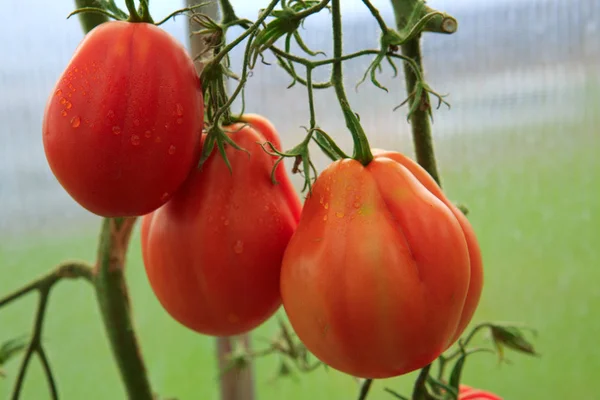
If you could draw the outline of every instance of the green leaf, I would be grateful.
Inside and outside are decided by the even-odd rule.
[[[27,335],[23,335],[23,336],[9,340],[3,343],[0,349],[0,366],[4,365],[7,361],[18,354],[26,349],[29,343],[29,339]]]
[[[527,340],[523,334],[522,330],[517,327],[513,326],[490,325],[493,340],[498,352],[501,362],[504,358],[504,347],[526,354],[534,356],[540,356],[535,350],[532,343]]]

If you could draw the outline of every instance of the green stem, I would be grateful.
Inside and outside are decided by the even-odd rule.
[[[59,266],[54,270],[48,274],[34,281],[6,296],[0,299],[0,307],[5,306],[18,299],[34,291],[39,291],[39,300],[33,330],[24,356],[22,360],[11,397],[11,399],[16,400],[20,398],[27,370],[33,355],[36,353],[40,359],[45,374],[47,379],[51,397],[53,399],[58,399],[58,392],[55,380],[48,360],[45,353],[42,343],[42,333],[48,302],[49,295],[52,287],[60,280],[66,278],[83,278],[89,282],[92,282],[92,269],[84,263],[74,262],[68,262]]]
[[[271,2],[264,11],[259,19],[253,24],[247,28],[245,32],[233,41],[219,51],[219,52],[210,63],[214,65],[221,62],[227,55],[231,50],[244,40],[248,36],[256,31],[266,19],[270,13],[276,6],[280,0],[272,0]],[[234,13],[234,19],[238,19],[237,18]]]
[[[410,117],[411,129],[417,162],[426,170],[440,186],[441,183],[436,160],[429,113],[430,104],[423,103],[417,107]],[[421,75],[423,75],[422,58],[420,44],[420,37],[418,36],[401,46],[403,55],[412,59],[418,67]],[[403,63],[407,94],[413,93],[417,87],[418,77],[414,70],[407,63]],[[420,100],[416,96],[409,99],[409,108],[413,106],[413,102]]]
[[[135,218],[129,218],[117,219],[105,218],[102,225],[98,254],[95,284],[97,299],[110,344],[130,399],[152,400],[153,396],[143,360],[140,352],[131,317],[128,291],[124,276],[125,258],[131,233],[135,222]]]
[[[295,16],[296,18],[301,19],[305,18],[311,15],[319,12],[327,6],[330,1],[331,0],[323,0],[318,4],[303,11],[296,13]]]
[[[383,19],[378,9],[368,0],[363,0],[363,2],[367,7],[371,13],[378,23],[382,32],[384,33],[388,31],[388,28]]]
[[[83,13],[79,13],[78,18],[79,16],[80,23],[85,33],[89,32],[95,27],[109,20],[108,16],[104,14],[96,13],[87,12]],[[75,0],[76,8],[102,8],[102,2],[99,0]]]
[[[427,400],[431,398],[428,395],[426,384],[429,373],[432,364],[428,364],[428,365],[422,368],[416,380],[414,385],[413,394],[411,398],[413,400]]]
[[[333,64],[331,80],[335,89],[337,97],[343,112],[346,124],[352,135],[354,143],[354,158],[366,166],[373,158],[367,138],[358,118],[350,107],[345,91],[343,83],[343,71],[341,59],[342,55],[342,43],[343,39],[342,32],[341,11],[340,0],[332,0],[332,7],[333,46],[333,58],[337,59]]]
[[[418,20],[429,14],[434,13],[439,14],[430,19],[424,27],[424,31],[436,33],[449,34],[455,33],[458,27],[456,19],[450,15],[433,9],[427,6],[424,0],[391,0],[396,19],[396,23],[400,32],[410,23],[409,19]]]
[[[154,23],[154,22],[151,17],[149,7],[149,0],[140,0],[140,11],[139,13],[141,21],[148,23]]]
[[[373,379],[365,379],[362,384],[361,387],[359,394],[358,400],[365,400],[367,397],[373,382]]]
[[[131,22],[141,22],[142,20],[135,6],[135,4],[133,0],[125,0],[126,6],[130,15],[128,21]]]
[[[233,7],[229,0],[220,0],[219,3],[220,7],[220,11],[222,16],[221,24],[228,24],[238,19],[236,15]]]

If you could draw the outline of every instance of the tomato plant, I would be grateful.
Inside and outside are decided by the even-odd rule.
[[[94,213],[104,216],[138,216],[153,211],[171,198],[198,160],[200,138],[203,125],[203,106],[201,86],[192,61],[185,48],[166,32],[152,24],[115,21],[100,25],[84,38],[56,85],[47,103],[43,124],[43,140],[46,156],[51,169],[62,186],[81,206]]]
[[[194,170],[184,185],[168,203],[143,219],[142,228],[142,247],[144,263],[151,286],[162,305],[179,322],[198,332],[220,336],[240,334],[257,326],[273,314],[280,305],[279,282],[281,263],[284,251],[296,227],[300,216],[301,204],[281,163],[274,173],[279,184],[273,184],[270,174],[277,158],[266,153],[258,143],[269,141],[280,148],[278,136],[272,125],[264,118],[254,115],[245,115],[245,124],[239,123],[226,128],[230,137],[251,154],[226,146],[226,154],[232,166],[231,172],[218,151],[214,150],[200,170]]]
[[[322,361],[339,370],[360,377],[381,378],[399,375],[422,367],[434,360],[457,339],[469,322],[477,305],[482,285],[481,257],[476,239],[468,222],[458,209],[448,201],[432,178],[417,164],[398,153],[374,151],[374,159],[366,166],[352,159],[343,159],[335,162],[322,172],[315,183],[310,197],[306,200],[299,225],[285,253],[281,278],[281,291],[284,306],[294,330],[310,351]]]

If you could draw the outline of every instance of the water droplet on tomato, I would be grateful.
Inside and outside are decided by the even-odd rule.
[[[146,130],[144,135],[145,135],[146,138],[150,138],[151,136],[151,132],[150,130]]]
[[[355,201],[353,204],[353,207],[358,209],[359,208],[361,207],[361,203],[359,201]]]
[[[72,118],[70,122],[72,127],[75,128],[79,127],[81,123],[81,120],[79,116],[76,116]]]
[[[329,216],[325,215],[324,214],[323,221],[327,221],[328,217]]]
[[[176,150],[176,147],[173,145],[171,145],[168,150],[168,154],[171,155],[175,154]]]
[[[179,116],[183,116],[183,110],[184,112],[183,106],[179,103],[177,103],[176,106],[176,114]]]
[[[329,204],[327,203],[326,203],[323,205],[325,209],[328,209],[329,208]]]
[[[270,209],[269,205],[265,205],[264,208],[266,211],[269,211]]]
[[[169,193],[167,192],[165,192],[161,197],[161,201],[165,202],[169,197]]]
[[[324,203],[324,196],[320,196],[320,201],[319,201],[321,205]]]
[[[181,125],[183,123],[183,119],[181,118],[177,118],[176,123],[177,121],[177,124]]]
[[[61,105],[62,103],[63,105],[67,102],[66,98],[62,97],[59,101]]]
[[[135,125],[136,127],[140,125],[140,123],[139,119],[134,119],[133,123],[134,127]]]
[[[67,109],[71,109],[72,108],[72,104],[71,102],[67,102],[65,105],[66,110]]]
[[[243,242],[241,240],[237,240],[234,245],[233,248],[233,249],[236,254],[240,254],[243,252],[244,246]]]
[[[229,219],[225,219],[223,222],[224,225],[227,226],[229,225]]]
[[[335,213],[336,217],[341,218],[345,217],[344,216],[344,213],[342,212],[337,212]]]
[[[61,112],[61,115],[64,117],[68,116],[67,115],[67,111],[63,109]]]
[[[157,143],[159,143],[163,140],[159,137],[156,137],[154,141]]]
[[[109,110],[107,113],[107,117],[109,118],[113,118],[115,115],[115,114],[113,110]]]
[[[132,135],[130,140],[132,145],[135,146],[139,145],[140,143],[140,137],[137,135]]]
[[[165,123],[164,128],[165,126],[166,131],[167,130],[170,128],[170,124],[169,123]]]
[[[62,95],[62,91],[63,90],[59,89],[57,90],[56,90],[55,94],[57,95],[55,96],[60,96]]]
[[[121,131],[121,128],[120,127],[115,125],[115,126],[112,127],[112,131],[114,135],[120,135]]]

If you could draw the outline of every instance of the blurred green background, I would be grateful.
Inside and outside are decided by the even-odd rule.
[[[437,111],[434,129],[443,183],[450,199],[468,205],[470,219],[478,235],[485,261],[485,290],[473,323],[489,320],[521,322],[540,331],[534,340],[540,359],[507,352],[511,364],[500,364],[494,356],[482,353],[468,359],[463,382],[493,391],[509,399],[593,399],[600,391],[596,373],[600,368],[600,249],[600,163],[598,159],[600,111],[600,6],[592,1],[581,0],[566,4],[558,0],[534,1],[529,5],[505,1],[461,2],[429,1],[429,5],[452,12],[461,22],[459,33],[450,37],[428,36],[425,42],[425,61],[433,88],[449,93],[453,109]],[[0,101],[0,298],[66,259],[94,260],[100,220],[82,211],[60,188],[47,169],[41,148],[40,122],[45,99],[81,36],[76,20],[63,21],[71,5],[50,8],[43,3],[27,17],[50,21],[57,28],[54,41],[35,34],[42,29],[28,30],[14,18],[25,20],[26,7],[15,0],[12,19],[0,21],[0,33],[22,35],[23,40],[0,44],[0,52],[9,58],[0,59],[0,90],[7,102]],[[125,399],[125,395],[103,330],[93,290],[84,282],[64,282],[54,288],[44,332],[44,341],[63,399]],[[218,399],[214,339],[195,334],[174,322],[155,300],[144,274],[137,229],[129,253],[127,271],[136,325],[154,390],[162,395],[186,399]],[[266,115],[280,129],[286,148],[297,143],[308,118],[302,87],[283,92],[288,79],[273,67],[259,67],[248,87],[248,110]],[[276,355],[256,361],[257,399],[351,399],[357,397],[358,385],[354,379],[331,370],[274,380],[280,364]],[[404,98],[401,79],[391,80],[387,70],[389,95],[365,85],[349,99],[360,114],[374,146],[412,152],[404,109],[394,113],[390,110]],[[32,295],[0,311],[0,342],[30,332],[37,298]],[[347,49],[376,46],[377,31],[357,0],[347,8]],[[349,138],[337,109],[332,109],[330,94],[317,97],[318,122],[349,149]],[[49,399],[46,383],[37,359],[31,363],[22,399]],[[382,390],[386,386],[407,394],[414,375],[376,382],[369,399],[392,399]],[[6,378],[0,378],[0,395],[9,398],[20,360],[14,359],[5,365]],[[319,33],[329,22],[317,18],[308,28],[307,41],[311,47],[329,49]],[[274,319],[253,333],[254,346],[259,349],[278,331]],[[368,63],[368,59],[348,65],[347,83],[350,89]],[[186,41],[184,18],[166,25],[180,40]],[[48,52],[45,65],[31,65],[31,49]],[[259,5],[239,2],[242,16],[255,17]],[[157,17],[176,6],[153,0]],[[387,2],[379,1],[386,18],[390,18]],[[489,340],[482,336],[479,343],[490,346]]]

